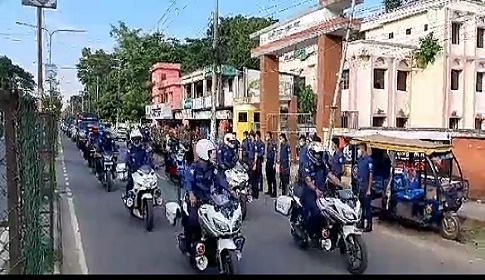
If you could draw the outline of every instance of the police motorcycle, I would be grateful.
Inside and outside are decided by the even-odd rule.
[[[224,191],[223,193],[213,193],[209,201],[202,204],[199,208],[198,213],[198,217],[202,232],[201,239],[194,243],[195,253],[189,256],[190,261],[198,271],[204,271],[209,267],[216,267],[221,274],[238,274],[239,268],[239,261],[242,256],[242,249],[246,239],[241,235],[242,221],[242,213],[239,201],[233,199],[229,193]],[[184,200],[181,208],[177,202],[168,202],[166,205],[166,217],[171,225],[175,226],[177,219],[184,215],[188,216],[188,206],[186,201]],[[181,233],[177,236],[178,246],[182,253],[187,254],[186,243],[184,233]]]
[[[251,202],[252,200],[249,183],[249,177],[247,169],[239,160],[235,167],[224,172],[229,185],[239,199],[240,204],[242,213],[242,219],[245,220],[247,215],[247,204]]]
[[[184,170],[187,164],[185,157],[188,150],[183,144],[179,143],[179,147],[176,153],[169,154],[168,161],[166,164],[168,164],[166,175],[172,183],[176,185],[180,185],[180,172]]]
[[[111,192],[113,184],[113,180],[115,179],[117,174],[116,167],[117,156],[115,152],[106,152],[102,154],[102,174],[99,174],[100,178],[100,180],[108,192]]]
[[[144,220],[146,229],[148,231],[152,231],[154,226],[154,207],[163,205],[163,200],[161,196],[161,192],[158,186],[158,178],[154,170],[149,165],[142,165],[137,171],[132,174],[133,182],[133,189],[128,192],[127,196],[122,198],[125,205],[129,210],[132,215],[140,219]]]
[[[317,199],[317,205],[321,212],[322,216],[320,227],[321,227],[321,236],[319,239],[319,245],[322,250],[329,252],[339,248],[341,254],[346,256],[346,263],[348,272],[352,274],[363,274],[367,268],[368,262],[368,252],[365,242],[362,237],[362,232],[357,227],[361,217],[361,206],[359,200],[350,189],[341,189],[339,190],[329,191],[325,196]],[[278,197],[275,203],[275,211],[283,215],[289,217],[291,234],[299,247],[305,249],[309,247],[309,242],[310,238],[307,229],[307,213],[303,207],[299,197],[294,194],[293,186],[290,186],[289,195],[283,195]]]

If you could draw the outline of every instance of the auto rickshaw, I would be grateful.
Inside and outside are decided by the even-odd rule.
[[[469,186],[468,181],[463,179],[462,171],[458,162],[452,152],[452,145],[412,139],[397,138],[380,135],[369,135],[371,136],[350,138],[350,142],[352,154],[352,186],[356,191],[357,183],[357,146],[364,143],[370,151],[374,166],[372,192],[372,207],[379,212],[381,218],[409,221],[425,228],[439,229],[442,236],[446,239],[454,240],[458,238],[460,233],[460,221],[456,213],[468,195]]]

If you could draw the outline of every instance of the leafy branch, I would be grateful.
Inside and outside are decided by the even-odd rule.
[[[415,57],[418,67],[422,68],[426,68],[428,64],[433,64],[435,61],[438,54],[442,51],[442,47],[439,43],[438,39],[434,38],[432,33],[429,33],[426,37],[420,38],[419,43],[419,48],[416,52]]]

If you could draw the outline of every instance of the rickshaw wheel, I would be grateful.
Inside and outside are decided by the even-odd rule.
[[[446,214],[445,212],[441,221],[440,230],[440,232],[443,238],[450,240],[454,240],[458,239],[460,232],[460,228],[461,228],[459,219],[457,215],[453,215],[452,213],[447,212]]]

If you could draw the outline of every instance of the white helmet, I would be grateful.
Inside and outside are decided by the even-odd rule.
[[[207,139],[200,139],[196,144],[196,153],[198,157],[199,158],[205,161],[210,161],[208,160],[215,162],[216,156],[215,149],[216,151],[216,145],[211,141]]]
[[[133,143],[136,146],[140,145],[143,137],[139,129],[135,129],[131,131],[130,135],[130,139]]]
[[[224,144],[225,144],[231,148],[234,148],[236,143],[236,139],[234,135],[231,133],[226,133],[224,137]]]

